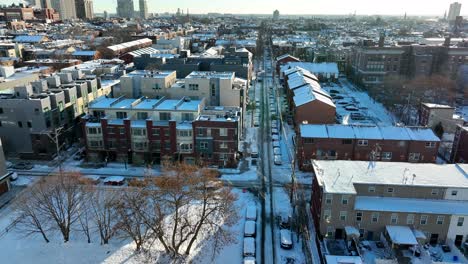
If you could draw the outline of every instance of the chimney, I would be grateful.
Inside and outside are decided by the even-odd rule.
[[[450,46],[451,39],[450,36],[446,36],[445,39],[443,46],[447,47],[451,47]]]
[[[385,39],[385,37],[382,33],[379,38],[378,47],[380,47],[380,48],[384,47]]]

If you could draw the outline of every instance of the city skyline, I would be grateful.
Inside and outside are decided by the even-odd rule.
[[[448,12],[450,4],[454,2],[445,0],[437,3],[432,3],[429,7],[425,0],[418,0],[406,1],[404,0],[384,1],[380,4],[376,5],[375,1],[367,0],[358,0],[350,2],[345,2],[337,0],[321,0],[313,2],[305,0],[296,0],[294,5],[278,0],[258,0],[254,1],[242,0],[238,0],[235,5],[230,6],[226,0],[212,1],[203,0],[196,2],[185,0],[176,0],[168,2],[164,2],[157,0],[148,0],[148,13],[175,13],[179,7],[186,12],[187,8],[191,14],[218,13],[247,14],[272,14],[275,9],[279,10],[280,14],[291,15],[301,15],[316,14],[335,15],[356,13],[358,15],[402,15],[406,13],[409,15],[420,15],[443,16],[444,12]],[[106,11],[111,14],[116,13],[116,0],[105,0],[103,1],[94,1],[94,10],[97,14]],[[462,6],[461,15],[466,14],[465,7],[468,4],[463,1],[458,1]],[[20,3],[21,1],[0,0],[0,4]],[[138,1],[134,1],[135,10],[139,10]],[[244,7],[248,5],[248,10]],[[265,10],[265,6],[270,7]]]

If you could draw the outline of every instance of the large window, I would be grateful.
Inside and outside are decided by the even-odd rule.
[[[359,211],[357,212],[356,213],[356,221],[358,222],[362,221],[362,219],[363,213]]]
[[[199,85],[197,84],[189,84],[189,90],[191,90],[198,91],[199,89]]]
[[[88,134],[101,134],[101,128],[97,127],[92,127],[88,128]]]
[[[437,216],[437,221],[435,222],[439,225],[442,225],[444,222],[445,216]]]
[[[340,211],[340,220],[342,221],[346,221],[347,217],[347,211]]]
[[[459,227],[463,226],[464,222],[464,217],[458,217],[457,226],[461,226]]]
[[[220,128],[219,131],[219,136],[226,137],[228,135],[227,130],[227,128]]]
[[[420,225],[426,225],[428,220],[428,216],[426,215],[421,215],[420,220]]]
[[[127,112],[116,112],[116,115],[117,119],[126,119],[127,117]]]
[[[332,204],[332,196],[333,198],[332,194],[326,194],[325,199],[325,203],[328,204]]]
[[[419,161],[420,159],[420,153],[410,153],[409,156],[409,160],[412,161]]]
[[[171,120],[171,113],[169,112],[161,112],[159,113],[160,117],[161,122],[162,121],[166,121]]]
[[[375,212],[373,214],[372,212],[371,218],[371,222],[373,223],[377,223],[379,219],[379,213]]]
[[[342,198],[342,203],[343,205],[347,205],[349,201],[349,197],[347,195],[343,195]]]
[[[140,129],[142,128],[137,129],[135,128],[133,129],[132,130],[132,135],[135,136],[146,136],[146,129]]]
[[[192,131],[190,130],[178,130],[178,136],[181,137],[192,137]]]
[[[208,142],[200,142],[200,149],[203,150],[207,150],[208,148]]]
[[[368,146],[368,140],[358,140],[358,146]]]
[[[398,214],[394,213],[392,213],[391,216],[390,223],[393,224],[397,224],[398,222]]]
[[[414,214],[409,214],[407,215],[407,219],[406,223],[409,225],[413,225],[414,223],[414,216],[415,218]]]
[[[193,121],[194,119],[194,114],[192,113],[182,113],[182,121]]]
[[[137,119],[141,120],[145,120],[148,119],[148,113],[146,112],[138,112],[137,115]]]
[[[329,221],[331,220],[331,210],[324,210],[324,214],[323,216],[324,220]]]

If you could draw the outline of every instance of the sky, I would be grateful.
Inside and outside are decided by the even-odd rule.
[[[409,15],[434,15],[443,16],[444,12],[448,11],[450,3],[454,0],[200,0],[196,1],[192,0],[147,0],[149,13],[161,13],[166,12],[175,13],[178,8],[182,8],[185,13],[188,7],[190,13],[198,14],[211,12],[222,13],[247,14],[271,14],[276,9],[280,10],[280,14],[348,14],[356,12],[357,15],[402,15],[406,12]],[[117,0],[94,0],[95,13],[100,13],[106,10],[110,13],[115,13]],[[468,0],[458,0],[462,5],[461,15],[468,14]],[[8,4],[14,2],[19,2],[19,0],[0,0],[0,4]],[[138,10],[138,6],[139,0],[134,0],[135,10]]]

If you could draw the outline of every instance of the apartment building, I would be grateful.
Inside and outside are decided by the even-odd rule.
[[[313,180],[313,192],[311,202],[311,210],[317,230],[321,236],[332,238],[344,238],[350,230],[358,230],[361,239],[372,240],[380,240],[382,236],[387,237],[396,246],[402,245],[407,246],[424,242],[436,243],[453,241],[458,246],[468,239],[468,230],[466,221],[468,213],[468,181],[466,177],[468,170],[468,166],[449,164],[444,165],[432,164],[419,164],[395,162],[391,163],[383,162],[349,161],[325,161],[313,160],[312,165],[315,176]],[[396,236],[411,238],[409,242],[400,242]]]
[[[187,97],[176,99],[161,98],[157,99],[139,98],[141,99],[109,98],[104,97],[97,100],[90,105],[90,114],[84,118],[84,131],[88,156],[88,160],[99,161],[124,161],[130,163],[159,163],[166,158],[173,160],[182,160],[188,163],[199,163],[229,167],[237,166],[237,161],[241,113],[239,107],[205,107],[204,99],[198,100],[193,100]]]
[[[299,128],[299,132],[297,136],[297,153],[299,162],[301,169],[306,170],[311,169],[311,160],[315,159],[322,160],[350,160],[373,161],[403,162],[422,163],[435,163],[440,142],[440,140],[433,132],[430,128],[416,127],[376,126],[342,125],[324,125],[302,124]]]
[[[328,93],[322,89],[316,76],[309,71],[299,67],[295,67],[284,72],[285,79],[284,84],[286,88],[286,98],[292,112],[295,125],[305,124],[332,124],[336,122],[336,107]]]
[[[121,87],[120,91],[115,91],[115,96],[124,96],[128,98],[138,98],[142,96],[153,98],[157,96],[171,96],[169,89],[175,84],[176,80],[176,71],[142,71],[138,70],[129,73],[125,75],[120,78]]]
[[[242,133],[241,111],[239,107],[211,107],[207,106],[203,111],[199,117],[193,122],[194,140],[194,156],[197,160],[201,160],[207,165],[215,165],[221,167],[226,167],[233,168],[237,167],[237,160],[238,162],[240,136]]]
[[[0,18],[4,21],[22,20],[25,21],[33,20],[34,19],[34,15],[33,8],[22,4],[17,6],[15,5],[0,8]]]
[[[59,140],[63,143],[71,144],[80,136],[79,129],[74,129],[77,125],[77,117],[87,113],[89,103],[99,96],[110,94],[113,86],[103,86],[100,81],[93,76],[83,76],[78,69],[74,76],[73,72],[59,73],[40,80],[33,81],[26,85],[14,87],[10,92],[2,94],[0,98],[0,136],[3,140],[5,152],[19,154],[21,158],[50,159],[56,154],[56,145],[50,140],[49,136],[55,133],[55,128],[61,128],[62,132]]]
[[[1,195],[9,191],[11,187],[10,184],[10,174],[7,170],[6,162],[2,144],[1,139],[0,142],[0,195]]]
[[[452,79],[456,79],[457,73],[461,66],[467,63],[468,49],[462,45],[451,45],[448,37],[443,45],[418,45],[384,46],[382,40],[378,46],[365,42],[364,44],[354,47],[351,54],[351,63],[352,73],[356,82],[367,88],[380,88],[384,86],[385,79],[388,77],[395,77],[412,78],[420,76],[430,76],[434,74],[444,74]]]
[[[421,103],[419,114],[419,125],[429,127],[433,129],[439,124],[441,124],[443,128],[445,133],[454,133],[458,124],[462,124],[464,123],[463,119],[459,118],[460,119],[454,118],[455,108],[450,106],[446,105],[427,103]]]
[[[453,144],[452,146],[451,157],[450,161],[456,163],[467,163],[468,161],[468,126],[466,125],[458,125],[456,129]]]

